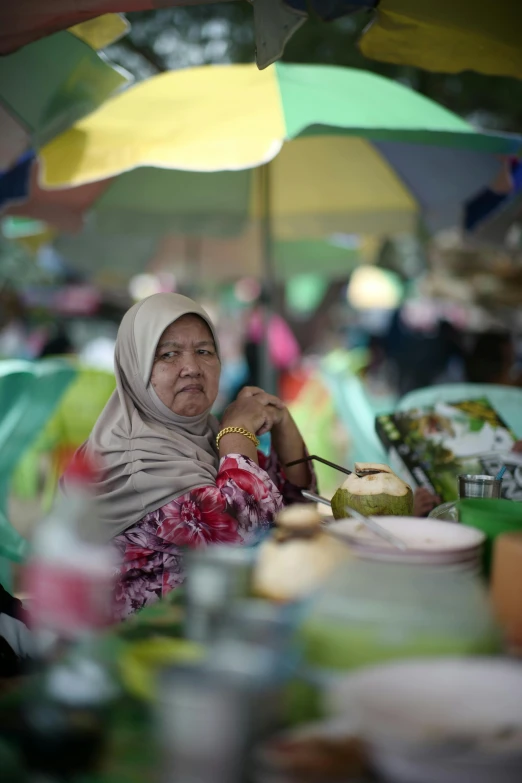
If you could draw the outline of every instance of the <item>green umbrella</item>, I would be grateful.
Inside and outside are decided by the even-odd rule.
[[[39,148],[96,108],[111,95],[129,82],[130,77],[120,69],[112,65],[91,46],[90,41],[107,43],[107,37],[100,36],[100,25],[94,26],[79,25],[74,32],[64,31],[32,43],[13,53],[0,58],[0,171],[9,168],[28,147]],[[106,19],[111,20],[111,14]]]
[[[68,210],[79,216],[92,211],[99,231],[145,234],[158,233],[233,234],[269,218],[274,239],[324,238],[334,233],[393,234],[414,230],[421,215],[433,229],[459,224],[462,202],[492,179],[498,168],[498,154],[516,153],[522,146],[521,137],[478,130],[454,114],[401,84],[364,71],[334,67],[279,64],[259,73],[253,65],[207,66],[157,75],[118,96],[42,149],[41,181],[49,193],[33,188],[26,210],[54,204],[56,221]],[[73,205],[67,188],[75,187]]]

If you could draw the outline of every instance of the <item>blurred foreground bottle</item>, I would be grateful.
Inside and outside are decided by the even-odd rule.
[[[84,537],[84,531],[94,529],[94,512],[89,486],[95,468],[86,458],[76,457],[67,471],[67,494],[60,495],[52,511],[38,526],[33,539],[32,552],[27,568],[27,590],[30,600],[30,609],[35,629],[40,637],[45,651],[49,652],[52,636],[56,642],[75,642],[109,625],[112,620],[113,583],[115,570],[114,555],[109,546],[89,542]]]
[[[246,783],[251,780],[252,753],[258,743],[282,727],[285,688],[294,660],[292,620],[285,607],[250,598],[252,561],[252,552],[215,546],[195,553],[188,559],[187,580],[187,630],[190,637],[204,643],[208,649],[204,661],[191,666],[175,667],[164,672],[157,705],[159,738],[162,752],[161,783]]]
[[[86,459],[77,458],[68,471],[67,496],[61,496],[49,516],[43,520],[35,534],[32,554],[27,567],[27,592],[40,654],[41,677],[36,690],[24,705],[22,745],[27,764],[35,781],[64,781],[95,766],[100,756],[106,732],[107,710],[114,696],[115,690],[111,677],[98,652],[97,633],[111,623],[115,565],[110,547],[87,542],[82,535],[82,529],[92,529],[93,508],[89,487],[94,468]]]

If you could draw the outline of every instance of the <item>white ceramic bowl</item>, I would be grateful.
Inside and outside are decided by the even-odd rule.
[[[406,543],[409,549],[404,551],[395,548],[384,540],[380,538],[355,519],[347,519],[330,522],[328,526],[331,530],[347,536],[350,540],[350,545],[355,553],[362,557],[392,562],[427,563],[452,563],[479,560],[486,537],[482,532],[474,528],[447,522],[425,518],[386,516],[375,518],[377,522]]]
[[[331,710],[341,721],[357,726],[357,730],[369,743],[375,768],[385,779],[397,783],[520,783],[522,779],[522,663],[499,658],[440,658],[397,662],[367,669],[337,678],[328,695]]]

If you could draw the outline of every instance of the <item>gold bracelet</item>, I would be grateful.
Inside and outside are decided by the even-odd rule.
[[[255,434],[242,427],[226,427],[218,432],[216,439],[216,444],[219,448],[219,443],[221,439],[224,435],[233,433],[242,435],[246,437],[251,440],[254,444],[256,448],[259,446],[259,441]]]

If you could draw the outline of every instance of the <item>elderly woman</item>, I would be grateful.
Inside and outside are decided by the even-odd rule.
[[[82,450],[101,464],[96,486],[97,523],[102,527],[102,536],[113,541],[121,555],[117,595],[117,615],[122,618],[165,595],[184,581],[182,547],[212,544],[249,544],[268,528],[282,505],[301,499],[300,489],[314,486],[314,476],[306,463],[282,470],[282,465],[305,456],[305,444],[283,401],[255,387],[244,387],[218,423],[210,412],[217,395],[221,368],[217,336],[208,315],[196,302],[177,294],[156,294],[134,305],[124,316],[118,334],[115,355],[116,388]],[[270,431],[273,451],[268,458],[257,450],[257,436]]]

